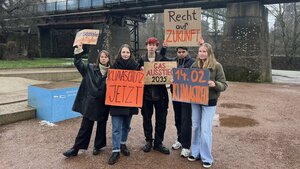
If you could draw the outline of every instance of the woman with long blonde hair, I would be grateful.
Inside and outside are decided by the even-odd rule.
[[[215,115],[218,98],[220,96],[220,92],[225,91],[228,86],[226,80],[222,65],[216,61],[213,50],[212,46],[207,43],[203,43],[199,48],[196,62],[190,67],[193,68],[209,69],[210,73],[210,80],[208,81],[209,91],[209,100],[208,105],[204,105],[196,104],[192,103],[192,130],[191,153],[187,160],[191,161],[196,161],[197,159],[201,159],[204,168],[211,168],[213,161],[212,152],[212,124],[214,115]]]

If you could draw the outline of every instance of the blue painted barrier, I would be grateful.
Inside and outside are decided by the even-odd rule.
[[[78,89],[79,84],[77,83],[67,82],[69,83],[63,82],[65,83],[54,83],[39,85],[32,85],[28,86],[28,104],[31,106],[36,108],[37,112],[37,118],[43,120],[51,122],[57,122],[76,117],[81,116],[81,114],[76,112],[72,111],[72,106],[74,102]]]

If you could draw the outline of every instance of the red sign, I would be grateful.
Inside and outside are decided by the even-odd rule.
[[[144,84],[144,75],[143,71],[126,70],[114,69],[109,69],[108,71],[108,75],[106,83],[106,95],[105,104],[108,105],[118,106],[135,107],[142,107],[143,98]]]

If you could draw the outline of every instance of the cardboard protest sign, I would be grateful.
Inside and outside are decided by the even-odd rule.
[[[97,43],[98,38],[100,31],[101,30],[88,29],[84,29],[82,30],[78,32],[77,32],[73,45],[73,47],[79,44],[85,44],[96,45]]]
[[[126,70],[114,69],[109,69],[108,72],[106,84],[106,95],[105,104],[108,105],[120,106],[133,107],[142,107],[143,98],[144,86],[144,75],[143,71]]]
[[[173,87],[173,101],[201,104],[204,105],[208,105],[209,91],[208,83],[209,77],[209,70],[207,69],[200,69],[192,68],[194,69],[182,68],[176,68],[174,69],[173,70],[173,78],[174,82],[172,83]]]
[[[166,43],[170,46],[199,46],[199,43],[202,37],[201,32],[201,8],[182,8],[180,9],[165,9],[164,12],[165,39]]]
[[[145,62],[144,65],[144,75],[145,73],[144,82],[146,84],[170,84],[173,77],[172,68],[176,68],[177,67],[177,63],[175,62]]]

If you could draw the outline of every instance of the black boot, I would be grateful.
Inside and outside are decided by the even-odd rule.
[[[121,144],[120,149],[121,147],[121,154],[122,152],[124,156],[129,156],[130,154],[130,153],[126,145],[127,144]]]
[[[170,154],[170,153],[169,149],[165,147],[165,146],[161,144],[162,145],[154,145],[154,148],[153,149],[158,151],[164,154]]]
[[[120,157],[120,152],[113,152],[111,156],[108,161],[108,164],[111,165],[115,164]]]
[[[93,155],[98,155],[100,153],[100,149],[94,147],[93,151]]]
[[[152,147],[152,142],[148,141],[147,141],[143,148],[143,151],[146,152],[150,152]]]
[[[69,157],[73,156],[77,156],[79,149],[72,148],[68,150],[63,153],[64,156]]]

